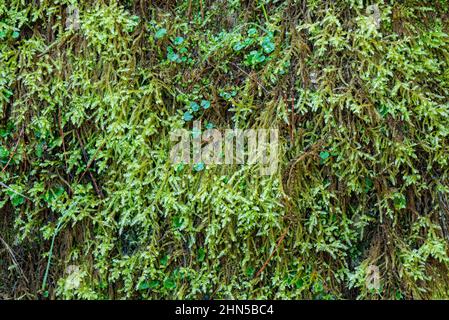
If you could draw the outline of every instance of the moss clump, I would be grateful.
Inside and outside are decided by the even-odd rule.
[[[98,3],[80,0],[42,1],[39,7],[14,0],[0,3],[0,110],[3,115],[0,130],[0,165],[1,250],[0,296],[33,299],[40,295],[63,298],[311,298],[414,299],[448,298],[449,186],[448,142],[449,126],[449,4],[445,1],[288,0],[284,1],[105,1]],[[209,166],[196,171],[192,166],[173,166],[170,162],[170,132],[178,128],[189,128],[194,119],[218,128],[236,127],[246,129],[278,127],[281,135],[280,167],[275,175],[261,176],[257,165]]]

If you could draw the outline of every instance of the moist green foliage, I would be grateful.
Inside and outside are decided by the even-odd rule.
[[[295,0],[223,1],[126,1],[42,0],[36,3],[22,0],[0,0],[0,182],[0,271],[0,294],[5,297],[110,298],[253,298],[318,299],[361,298],[366,299],[449,298],[449,224],[449,143],[449,5],[446,0],[432,1]],[[217,128],[280,128],[280,168],[275,175],[261,176],[257,166],[173,166],[169,160],[171,130],[190,127],[193,119]]]

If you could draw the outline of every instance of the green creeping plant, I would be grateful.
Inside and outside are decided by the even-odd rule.
[[[39,8],[21,0],[0,1],[0,182],[1,237],[14,251],[15,259],[0,259],[0,296],[59,299],[383,299],[448,299],[448,249],[449,165],[448,158],[449,37],[447,1],[361,1],[357,0],[223,1],[42,1]],[[251,151],[245,143],[240,162],[206,165],[204,158],[192,163],[171,163],[171,132],[185,128],[194,138],[213,128],[250,130],[278,129],[276,157],[260,153],[264,163],[247,164]],[[67,28],[70,22],[68,2],[79,12],[79,28]],[[262,174],[265,166],[276,165],[273,175]],[[306,3],[306,18],[297,16]],[[202,128],[192,128],[193,121],[201,122]],[[20,266],[25,259],[30,268]],[[40,276],[32,270],[45,270]],[[235,147],[238,139],[230,137]],[[378,280],[372,271],[379,270]]]
[[[160,39],[164,37],[167,33],[167,30],[164,28],[162,28],[156,31],[158,32],[155,33],[155,37],[156,39]]]

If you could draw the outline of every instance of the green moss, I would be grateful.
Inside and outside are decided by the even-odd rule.
[[[18,286],[7,286],[15,276],[24,279],[16,267],[9,273],[7,259],[0,260],[1,294],[34,297],[45,293],[51,298],[207,298],[274,298],[297,299],[377,298],[392,299],[448,298],[448,228],[449,42],[447,1],[408,1],[396,2],[345,0],[332,1],[304,0],[251,2],[238,1],[208,2],[168,2],[159,4],[130,1],[106,1],[102,4],[86,1],[43,2],[38,8],[13,0],[0,3],[0,110],[3,115],[0,130],[0,205],[14,221],[1,227],[8,243],[15,243],[25,257],[29,252],[37,266],[26,273],[31,281]],[[195,118],[218,128],[280,128],[281,166],[274,176],[261,176],[256,166],[173,166],[170,162],[170,131],[188,127]],[[68,28],[63,14],[70,3],[79,10],[79,27]],[[366,286],[369,270],[379,269],[380,286],[373,290]],[[51,256],[45,277],[31,270],[45,270]]]

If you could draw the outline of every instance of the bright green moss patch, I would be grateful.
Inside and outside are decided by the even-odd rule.
[[[8,250],[0,251],[0,295],[6,297],[178,299],[237,298],[331,299],[346,298],[379,299],[448,298],[449,179],[449,4],[445,1],[288,0],[284,1],[141,1],[42,1],[39,7],[13,0],[0,2],[0,211],[0,237],[16,252],[13,260]],[[211,128],[280,128],[280,165],[275,175],[263,176],[256,165],[173,165],[170,161],[170,132],[181,127],[191,130],[194,119]]]

